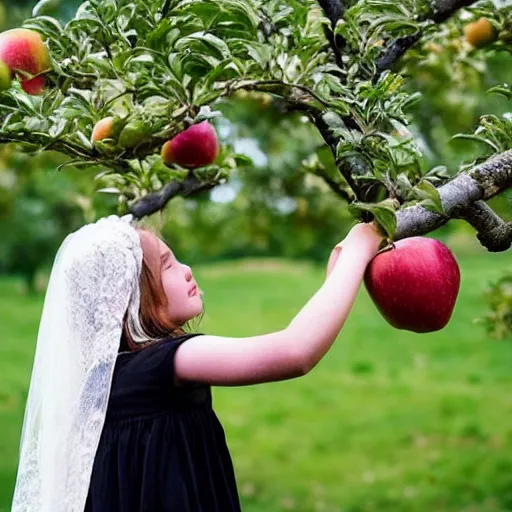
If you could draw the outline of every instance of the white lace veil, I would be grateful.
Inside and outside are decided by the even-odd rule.
[[[128,312],[131,332],[143,339],[143,332],[139,320],[140,295],[139,280],[142,263],[142,252],[139,236],[132,223],[132,215],[121,217],[111,216],[82,227],[65,239],[56,256],[47,290],[38,334],[35,358],[23,425],[18,472],[12,507],[12,512],[83,512],[86,503],[93,463],[104,423],[115,361],[118,353],[124,316]]]

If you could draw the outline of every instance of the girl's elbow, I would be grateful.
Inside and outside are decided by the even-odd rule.
[[[315,367],[317,363],[311,355],[306,352],[296,351],[292,356],[292,371],[294,377],[301,377],[307,374]]]

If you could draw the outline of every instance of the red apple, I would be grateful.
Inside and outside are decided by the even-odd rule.
[[[182,166],[192,168],[208,165],[214,162],[219,152],[219,145],[216,133],[213,127],[207,121],[203,121],[188,128],[163,145],[161,151],[162,160],[168,165],[174,162]]]
[[[30,79],[21,81],[21,86],[23,90],[27,93],[31,95],[38,95],[43,93],[46,82],[45,77],[40,75]]]
[[[455,305],[460,285],[460,271],[456,259],[448,247],[438,240],[424,237],[412,237],[394,243],[394,248],[379,254],[372,260],[365,272],[365,284],[370,296],[385,319],[395,328],[408,330],[418,333],[424,333],[436,331],[445,327],[450,319]]]
[[[16,73],[20,71],[33,75],[39,75],[51,69],[51,63],[48,51],[39,33],[28,29],[18,28],[5,31],[0,34],[0,57],[11,70],[11,72],[19,77],[23,88],[28,94],[40,94],[44,89],[45,80],[43,76],[36,76],[33,78],[28,78],[21,73]]]

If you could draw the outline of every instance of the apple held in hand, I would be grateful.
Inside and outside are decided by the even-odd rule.
[[[20,79],[22,87],[28,94],[39,94],[43,92],[45,84],[45,78],[39,74],[49,71],[51,67],[50,57],[47,49],[39,33],[28,29],[19,28],[6,31],[0,34],[0,59],[9,67],[13,74],[17,74]],[[20,71],[33,75],[40,75],[33,78],[24,78],[22,73],[15,73]]]
[[[448,247],[438,240],[424,237],[412,237],[394,243],[394,248],[376,255],[365,271],[365,285],[372,299],[385,319],[395,328],[408,330],[418,333],[426,333],[436,331],[445,327],[450,319],[455,305],[460,285],[460,271],[456,259]]]
[[[214,162],[219,152],[219,145],[216,133],[213,127],[206,121],[191,126],[163,145],[161,150],[161,154],[163,162],[168,165],[174,162],[185,167],[194,168],[208,165]]]

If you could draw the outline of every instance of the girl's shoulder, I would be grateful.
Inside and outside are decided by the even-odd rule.
[[[190,339],[203,333],[187,333],[182,335],[173,335],[158,341],[150,342],[138,350],[120,352],[117,357],[116,366],[117,373],[125,374],[148,374],[154,377],[159,375],[166,380],[174,375],[174,358],[176,351],[180,345]]]

